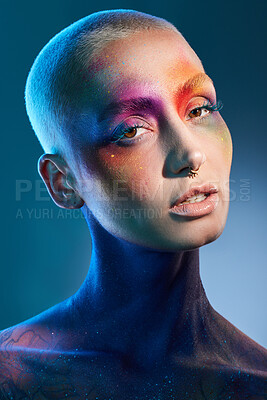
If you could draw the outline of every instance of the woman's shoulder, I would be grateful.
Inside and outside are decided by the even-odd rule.
[[[199,393],[203,395],[203,399],[214,399],[223,400],[227,399],[244,400],[262,400],[266,399],[267,391],[267,373],[257,369],[247,369],[242,367],[238,368],[231,365],[219,364],[215,365],[214,363],[208,367],[207,365],[203,365],[198,368],[198,378],[196,381],[196,385],[199,389]]]
[[[55,347],[59,339],[58,330],[53,329],[52,317],[55,313],[55,306],[39,314],[20,323],[12,326],[0,331],[0,353],[2,357],[10,358],[12,354],[19,354],[22,352],[38,350],[47,350]],[[60,319],[59,312],[57,317]]]
[[[64,398],[66,393],[72,393],[74,387],[71,382],[71,366],[69,362],[75,357],[73,353],[65,351],[70,334],[64,323],[63,317],[59,307],[55,308],[53,307],[38,315],[23,322],[0,331],[0,400],[5,399],[50,399],[54,398],[53,391],[56,387],[58,398]],[[55,319],[58,319],[57,324],[55,324]]]
[[[240,370],[241,369],[257,372],[261,377],[261,373],[267,373],[267,350],[261,345],[248,336],[225,318],[215,311],[216,315],[214,319],[214,333],[213,340],[217,342],[217,349],[220,349],[220,355],[223,360],[224,358],[225,363],[233,366]]]
[[[93,361],[94,354],[89,358],[87,357],[88,362],[84,368],[85,362],[80,356],[78,349],[66,350],[69,334],[60,330],[53,330],[49,327],[27,322],[4,330],[0,332],[0,400],[9,399],[17,400],[24,399],[63,399],[67,396],[76,399],[82,399],[83,395],[78,394],[77,383],[77,377],[84,377],[89,391],[91,391],[94,386],[95,377]]]
[[[25,382],[29,383],[33,379],[34,369],[34,365],[41,364],[42,354],[51,347],[53,339],[51,338],[48,330],[29,322],[25,322],[5,329],[0,332],[0,399],[23,398],[26,394],[24,391]]]

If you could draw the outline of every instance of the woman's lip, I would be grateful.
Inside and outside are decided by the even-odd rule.
[[[172,203],[171,207],[177,206],[178,205],[189,198],[198,194],[210,194],[219,192],[215,185],[208,183],[210,184],[204,184],[200,186],[195,186],[191,188],[185,193],[180,197],[177,199],[176,199],[174,203]]]
[[[212,212],[216,209],[217,206],[219,201],[219,197],[217,192],[208,195],[205,199],[200,202],[193,203],[187,204],[182,204],[176,205],[169,209],[170,214],[174,214],[187,217],[198,217],[210,214]]]

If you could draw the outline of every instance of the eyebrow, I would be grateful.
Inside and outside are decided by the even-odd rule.
[[[108,105],[101,113],[98,118],[98,122],[108,119],[109,115],[116,114],[145,111],[155,111],[159,110],[161,102],[157,99],[149,97],[139,97],[135,98],[132,98],[125,100],[117,102],[113,102]]]
[[[189,90],[196,90],[202,87],[207,83],[211,83],[214,86],[213,80],[205,73],[201,72],[188,79],[187,81],[179,86],[177,92],[178,95]]]
[[[155,113],[155,111],[159,111],[161,107],[161,102],[158,98],[146,97],[137,97],[115,102],[110,102],[101,113],[98,118],[98,123],[106,119],[111,115],[118,114],[134,112],[147,111],[151,111]],[[179,96],[186,92],[190,90],[196,90],[202,87],[207,83],[213,83],[212,79],[208,75],[204,73],[200,73],[190,78],[185,82],[179,85],[176,91],[176,96]],[[140,83],[140,81],[137,82]]]

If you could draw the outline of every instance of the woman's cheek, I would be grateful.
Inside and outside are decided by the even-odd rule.
[[[225,159],[230,161],[229,162],[231,163],[232,159],[233,147],[231,135],[229,130],[225,122],[221,116],[219,114],[218,122],[216,130],[218,139],[222,146]]]
[[[102,170],[105,171],[105,175],[104,179],[108,185],[116,186],[116,184],[122,188],[133,198],[140,198],[140,192],[142,198],[144,194],[149,180],[146,175],[147,167],[145,154],[140,150],[139,153],[135,147],[135,150],[129,148],[115,147],[115,145],[99,150],[99,157],[103,166]]]
[[[226,124],[220,114],[215,115],[217,116],[213,116],[209,123],[202,127],[203,133],[206,137],[207,133],[220,147],[223,153],[224,159],[231,162],[232,158],[232,140],[230,132]]]

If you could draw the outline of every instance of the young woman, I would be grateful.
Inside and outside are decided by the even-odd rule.
[[[87,221],[92,239],[92,255],[88,274],[81,288],[67,300],[20,324],[1,332],[0,392],[3,399],[96,399],[101,400],[164,399],[264,399],[267,357],[265,349],[244,334],[214,310],[207,299],[199,274],[199,248],[217,239],[224,229],[229,207],[229,180],[232,158],[232,143],[229,131],[220,114],[221,104],[217,99],[213,82],[206,73],[199,58],[176,28],[165,20],[131,10],[113,10],[93,14],[75,23],[58,34],[48,43],[35,60],[26,84],[26,107],[33,128],[45,152],[39,159],[39,172],[52,198],[59,207],[71,209],[81,208]]]

